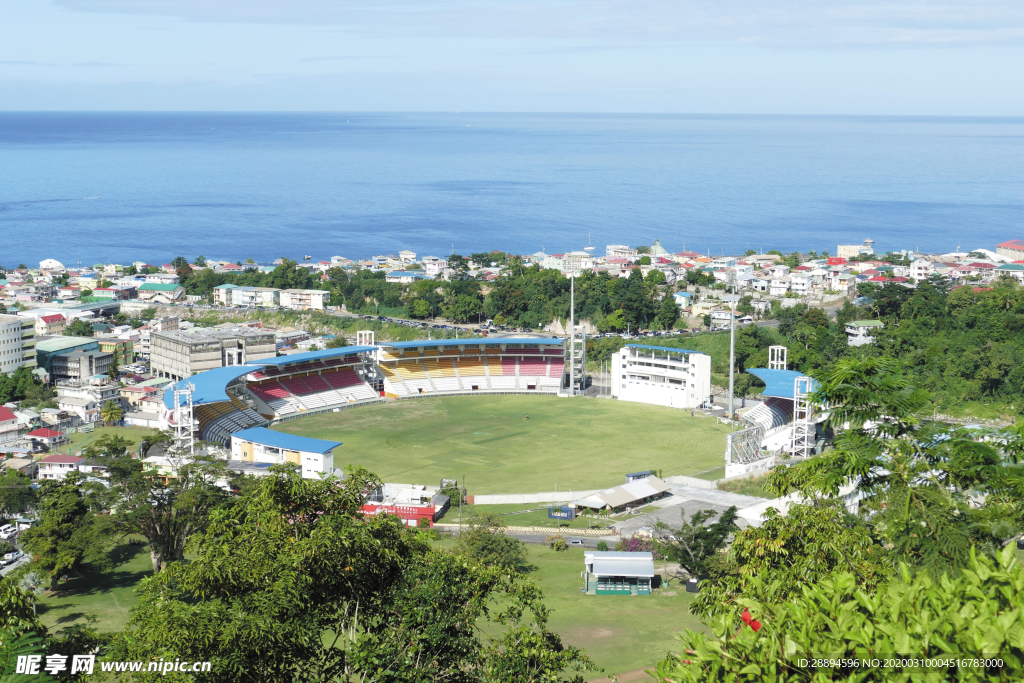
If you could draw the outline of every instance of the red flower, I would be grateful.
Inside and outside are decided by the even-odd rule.
[[[751,620],[748,624],[756,633],[761,628],[761,624],[759,621],[755,620]]]
[[[752,617],[748,610],[744,609],[743,613],[741,614],[741,618],[744,622],[744,623],[748,624],[752,621]]]

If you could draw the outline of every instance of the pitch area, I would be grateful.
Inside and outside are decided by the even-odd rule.
[[[361,465],[389,482],[437,484],[442,477],[464,479],[470,494],[523,493],[604,488],[624,483],[624,473],[648,469],[663,470],[663,475],[692,475],[723,464],[727,427],[706,416],[691,417],[689,411],[610,400],[511,395],[483,395],[416,399],[343,410],[286,422],[273,428],[289,433],[344,442],[335,452],[335,466]]]

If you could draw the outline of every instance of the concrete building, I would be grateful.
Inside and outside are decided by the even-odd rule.
[[[706,354],[682,349],[632,344],[628,344],[612,356],[612,394],[616,399],[687,409],[694,409],[711,401],[711,358]]]
[[[87,381],[94,376],[107,374],[113,362],[113,354],[96,351],[90,351],[74,350],[53,355],[49,360],[48,372],[52,381],[56,382],[62,380]]]
[[[997,277],[1006,276],[1016,279],[1022,283],[1024,283],[1024,264],[1014,263],[1004,264],[995,269],[995,274]]]
[[[150,349],[151,370],[158,376],[179,380],[203,371],[226,366],[241,364],[277,356],[274,333],[250,328],[220,329],[196,328],[192,330],[151,332]]]
[[[20,367],[36,368],[36,343],[35,320],[12,315],[0,315],[0,373],[11,374]]]
[[[408,250],[403,250],[399,252],[399,258],[403,264],[414,263],[416,260],[416,252]]]
[[[1012,261],[1024,260],[1024,240],[1013,239],[997,245],[996,254]]]
[[[330,294],[330,291],[320,290],[290,289],[280,291],[280,305],[285,308],[296,310],[324,310],[327,298]]]
[[[341,443],[291,435],[260,427],[256,427],[236,432],[231,435],[231,459],[251,463],[285,464],[290,463],[300,467],[302,479],[320,479],[324,475],[334,472],[334,463],[333,452]]]
[[[593,269],[594,265],[594,257],[585,251],[574,251],[563,254],[562,263],[562,270],[572,273],[578,274],[584,271]]]
[[[857,257],[861,255],[869,255],[874,253],[873,239],[867,239],[860,245],[838,245],[837,250],[837,257],[842,258],[850,258]]]
[[[110,353],[114,358],[114,362],[120,366],[131,364],[134,360],[134,342],[130,339],[126,339],[110,337],[97,337],[97,343],[101,353]]]
[[[396,270],[388,272],[385,278],[387,282],[405,284],[411,284],[417,281],[425,279],[432,279],[423,271],[411,271]]]
[[[35,331],[36,335],[61,335],[67,324],[67,320],[64,315],[60,314],[41,315],[36,319],[35,326]]]
[[[873,343],[873,340],[870,335],[871,331],[883,327],[883,322],[876,320],[855,320],[847,323],[845,327],[845,331],[848,337],[848,345],[853,346],[860,346]]]
[[[231,305],[250,308],[261,307],[276,307],[280,305],[280,289],[264,287],[259,287],[237,286],[229,290],[231,295]]]
[[[635,260],[638,256],[637,250],[625,245],[606,245],[606,258],[610,259],[617,258],[627,259],[631,261]]]

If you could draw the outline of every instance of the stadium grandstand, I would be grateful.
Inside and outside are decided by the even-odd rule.
[[[277,357],[209,370],[177,382],[165,391],[160,425],[164,429],[174,429],[177,412],[174,405],[175,388],[183,407],[187,399],[180,391],[191,385],[192,427],[190,431],[182,416],[183,428],[203,441],[228,446],[232,434],[247,429],[265,426],[284,419],[336,410],[348,406],[416,396],[481,392],[500,393],[558,393],[565,385],[565,344],[559,338],[507,338],[499,340],[476,339],[394,342],[322,350]]]
[[[712,402],[711,375],[711,359],[709,355],[684,349],[636,344],[628,344],[611,356],[611,394],[617,399],[692,410],[709,406]]]
[[[565,384],[565,345],[561,338],[507,338],[498,340],[481,340],[477,339],[395,342],[379,343],[378,364],[383,375],[385,395],[400,398],[429,394],[452,394],[482,392],[537,392],[558,393]]]
[[[762,445],[771,451],[783,450],[792,451],[790,445],[794,428],[794,411],[798,401],[796,393],[797,380],[806,376],[802,373],[790,370],[757,368],[746,371],[765,383],[765,388],[762,392],[763,402],[743,415],[743,420],[751,425],[762,430]],[[813,381],[809,386],[813,390]]]
[[[179,381],[165,392],[161,417],[161,428],[170,428],[175,425],[174,389],[192,385],[191,395],[195,436],[201,440],[227,446],[233,433],[246,429],[263,426],[275,420],[294,415],[330,410],[355,403],[363,403],[381,400],[375,385],[375,346],[353,346],[264,359],[248,364],[216,368]]]

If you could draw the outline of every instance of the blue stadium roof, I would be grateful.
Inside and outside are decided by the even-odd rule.
[[[376,346],[351,346],[346,347],[320,350],[297,354],[293,354],[256,361],[252,361],[252,365],[275,366],[280,366],[330,358],[375,350]]]
[[[187,383],[192,383],[194,387],[192,398],[194,405],[225,401],[230,400],[225,390],[227,385],[242,376],[261,369],[263,365],[242,365],[240,366],[227,366],[206,371],[180,381],[173,385],[169,386],[164,394],[164,405],[169,409],[174,407],[174,397],[173,390],[174,386],[184,387]]]
[[[454,339],[401,341],[397,342],[380,342],[378,346],[394,348],[416,348],[424,346],[452,346],[470,344],[522,344],[526,343],[533,344],[563,344],[564,340],[559,338],[507,337],[497,337],[495,338],[476,338]]]
[[[342,442],[329,441],[293,435],[261,427],[256,427],[232,433],[232,437],[237,437],[244,440],[287,450],[321,453],[326,453],[341,445]]]
[[[794,399],[795,380],[806,374],[790,370],[760,369],[748,369],[747,372],[756,376],[764,382],[766,387],[762,392],[763,396]],[[812,381],[811,386],[812,390],[816,387],[816,383]]]
[[[638,348],[645,349],[667,351],[691,354],[702,353],[702,352],[678,348],[655,346],[636,344],[626,344],[626,347]]]

